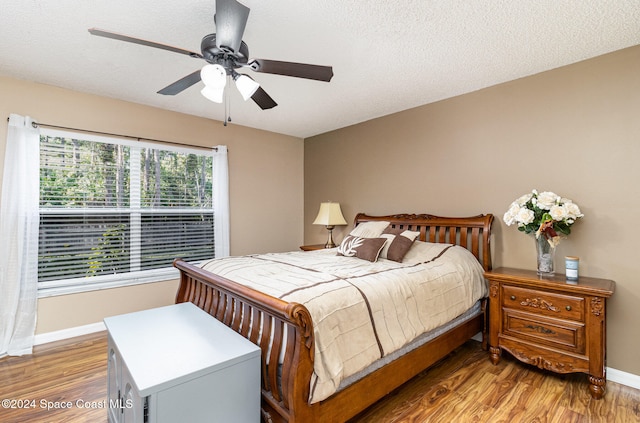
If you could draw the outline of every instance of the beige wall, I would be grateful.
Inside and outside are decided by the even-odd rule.
[[[493,253],[495,266],[536,268],[533,238],[503,224],[502,217],[512,201],[534,188],[551,191],[574,200],[586,216],[574,226],[571,236],[560,243],[555,265],[564,272],[564,255],[580,256],[580,274],[613,279],[617,282],[615,294],[608,303],[608,366],[640,376],[640,340],[636,327],[640,321],[640,264],[637,243],[639,237],[640,196],[640,47],[634,47],[572,65],[345,128],[305,140],[305,243],[317,243],[325,241],[327,231],[311,224],[322,200],[340,201],[347,221],[351,222],[356,212],[383,214],[402,212],[425,212],[448,216],[493,213],[497,218],[494,225]],[[340,241],[348,227],[335,231],[336,242]]]
[[[7,128],[6,118],[12,113],[31,116],[39,121],[57,125],[206,146],[222,144],[229,147],[231,227],[231,254],[295,250],[303,240],[303,142],[299,138],[233,125],[223,127],[221,122],[186,115],[121,101],[9,78],[0,77],[0,163],[4,163],[4,156]],[[177,281],[169,281],[138,286],[39,299],[38,307],[37,334],[98,322],[104,317],[173,303]]]

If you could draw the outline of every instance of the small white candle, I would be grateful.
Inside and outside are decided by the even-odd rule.
[[[571,280],[578,280],[578,276],[579,258],[574,256],[566,256],[565,259],[566,279]]]

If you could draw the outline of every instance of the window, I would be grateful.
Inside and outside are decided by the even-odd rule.
[[[62,293],[167,279],[178,275],[171,262],[177,257],[197,261],[215,257],[214,211],[212,204],[212,153],[208,151],[138,142],[41,128],[40,145],[40,210],[38,264],[38,283],[40,292]]]

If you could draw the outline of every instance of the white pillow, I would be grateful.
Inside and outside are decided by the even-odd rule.
[[[431,260],[441,253],[444,248],[452,245],[453,244],[424,242],[416,240],[404,257],[402,262],[405,263],[416,264]]]
[[[378,238],[389,224],[389,221],[370,221],[358,224],[350,233],[350,235],[363,238]]]

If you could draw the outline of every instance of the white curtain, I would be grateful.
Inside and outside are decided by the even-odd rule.
[[[215,253],[215,257],[225,257],[230,255],[230,241],[229,228],[230,224],[229,201],[228,151],[226,146],[218,146],[214,148],[213,159],[213,195],[214,217]]]
[[[36,321],[37,297],[37,262],[39,211],[39,130],[33,127],[31,118],[10,114],[6,143],[0,215],[0,356],[30,354],[32,350]]]

